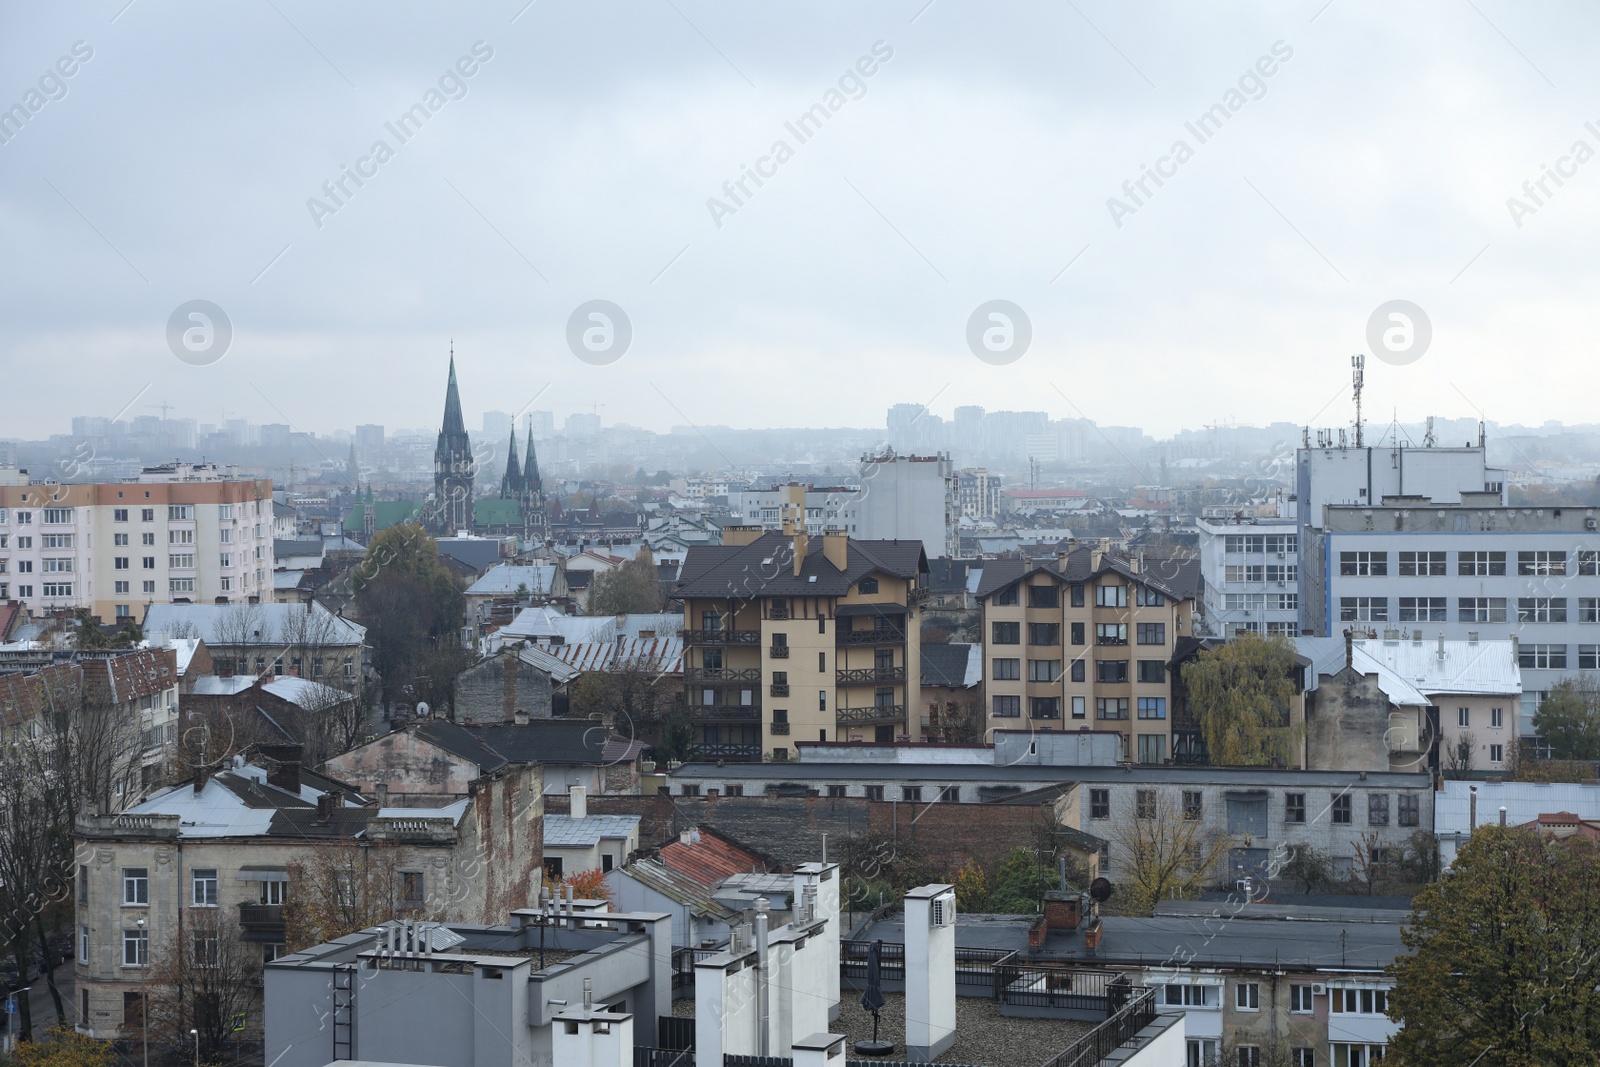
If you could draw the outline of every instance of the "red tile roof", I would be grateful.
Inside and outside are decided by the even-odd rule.
[[[681,838],[659,849],[661,862],[670,869],[708,886],[715,886],[731,875],[766,870],[766,866],[759,856],[723,838],[707,828],[699,828],[687,832],[691,843],[685,843]]]
[[[0,602],[0,643],[8,641],[13,630],[23,617],[23,604],[19,602]]]

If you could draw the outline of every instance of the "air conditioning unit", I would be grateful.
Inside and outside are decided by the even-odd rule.
[[[1600,520],[1593,518],[1586,518],[1584,524],[1586,530],[1595,531],[1600,525]]]
[[[931,902],[930,909],[930,925],[934,927],[954,926],[956,918],[956,903],[954,894],[947,893],[934,898]]]
[[[1326,995],[1327,989],[1326,985],[1321,983],[1314,983],[1311,988],[1313,996],[1319,996]]]

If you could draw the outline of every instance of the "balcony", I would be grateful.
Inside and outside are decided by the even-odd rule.
[[[790,695],[790,686],[786,683],[772,683],[769,688],[770,695],[776,697],[786,697]]]
[[[856,668],[836,671],[836,685],[898,684],[905,682],[905,669],[901,667]]]
[[[250,903],[240,903],[239,908],[242,939],[246,941],[280,944],[285,941],[285,924],[282,905]]]
[[[841,708],[836,711],[836,722],[839,726],[889,724],[905,722],[905,705],[887,705],[858,708]]]
[[[836,645],[863,645],[905,644],[906,634],[904,629],[889,627],[856,630],[838,629],[836,633]]]
[[[774,735],[789,735],[790,731],[790,724],[787,722],[775,722],[770,725],[770,732]]]
[[[694,721],[759,721],[761,717],[761,709],[759,705],[692,705],[688,709],[690,719]]]
[[[686,629],[680,632],[685,644],[698,645],[759,645],[760,633],[756,630]]]
[[[762,755],[762,747],[758,744],[730,743],[704,743],[696,746],[697,756],[703,760],[724,760],[754,762],[759,762]]]
[[[696,668],[685,670],[685,682],[696,684],[726,684],[740,682],[759,682],[761,678],[761,668],[735,668],[713,669]]]
[[[784,659],[789,658],[790,651],[788,645],[771,645],[768,650],[769,657],[776,659]]]

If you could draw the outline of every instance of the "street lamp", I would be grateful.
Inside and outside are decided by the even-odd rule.
[[[149,1067],[148,1050],[148,1001],[146,984],[148,959],[148,944],[146,930],[146,918],[140,917],[135,921],[140,933],[136,947],[137,957],[140,967],[140,981],[141,985],[140,996],[142,1017],[143,1066]]]
[[[191,1029],[190,1034],[195,1038],[195,1067],[199,1067],[199,1055],[200,1041],[198,1029]]]
[[[15,1038],[13,1034],[14,1025],[12,1021],[12,1015],[20,1012],[20,1005],[17,1005],[17,1013],[7,1014],[6,1030],[7,1044],[14,1047],[15,1043]],[[8,996],[12,998],[18,998],[19,995],[24,996],[31,990],[31,986],[12,991]]]

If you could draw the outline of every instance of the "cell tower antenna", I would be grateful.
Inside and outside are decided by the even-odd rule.
[[[1364,373],[1365,355],[1358,354],[1352,357],[1353,376],[1353,391],[1355,406],[1355,421],[1354,426],[1355,434],[1354,443],[1357,448],[1363,447],[1363,432],[1362,403],[1361,396],[1364,383]]]

